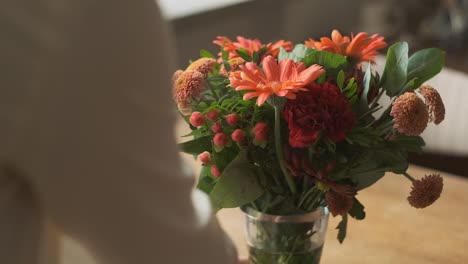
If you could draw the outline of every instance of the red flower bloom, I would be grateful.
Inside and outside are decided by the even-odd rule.
[[[219,122],[217,122],[211,126],[211,130],[215,133],[217,133],[222,132],[223,128],[222,124]]]
[[[235,129],[231,135],[231,139],[235,142],[239,142],[239,143],[243,141],[245,137],[245,134],[243,130],[241,129],[236,129],[236,131]]]
[[[234,114],[230,114],[226,116],[226,121],[230,126],[235,127],[237,125],[238,121],[239,118],[237,114],[233,113]]]
[[[352,207],[354,202],[353,197],[351,196],[343,195],[336,192],[332,190],[329,190],[325,195],[329,210],[334,217],[338,215],[346,215]]]
[[[308,147],[317,141],[320,134],[335,142],[337,142],[345,139],[347,133],[353,128],[355,121],[355,116],[351,109],[348,101],[346,97],[339,89],[336,85],[329,82],[321,84],[312,83],[309,90],[298,93],[296,100],[288,100],[283,111],[283,115],[288,124],[289,130],[289,142],[292,147]]]
[[[228,137],[223,133],[216,133],[213,139],[213,141],[216,146],[221,146],[219,147],[225,146],[228,142]]]
[[[216,178],[220,177],[221,174],[217,166],[216,165],[212,165],[210,170],[213,176]]]
[[[193,112],[189,120],[190,124],[195,127],[199,127],[203,125],[205,122],[205,118],[202,113],[198,112]]]
[[[203,164],[207,164],[211,162],[211,154],[208,152],[206,151],[202,153],[198,156],[199,161]]]
[[[215,121],[219,118],[219,114],[217,110],[213,109],[212,109],[206,113],[206,117],[210,120]]]
[[[268,126],[266,123],[260,122],[255,125],[253,129],[255,140],[259,141],[263,141],[267,140],[268,136]]]

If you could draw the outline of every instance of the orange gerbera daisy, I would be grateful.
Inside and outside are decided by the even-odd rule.
[[[261,43],[261,41],[257,39],[250,39],[240,36],[236,36],[237,42],[233,41],[227,37],[223,36],[218,36],[216,40],[213,41],[213,43],[221,47],[225,51],[229,53],[229,59],[239,57],[235,50],[242,48],[246,50],[251,57],[255,51],[259,51],[262,47],[266,46],[267,50],[265,54],[268,55],[272,55],[277,58],[279,51],[281,47],[288,51],[292,50],[292,42],[283,40],[278,41],[274,43],[269,43],[265,45]]]
[[[384,37],[375,34],[369,37],[367,33],[363,32],[358,33],[357,35],[352,37],[342,36],[340,32],[334,29],[331,35],[331,39],[327,37],[322,37],[319,42],[312,39],[305,41],[306,47],[330,52],[347,56],[354,59],[358,62],[363,62],[368,61],[375,63],[373,59],[378,54],[377,50],[387,47]]]
[[[317,79],[324,71],[320,65],[313,65],[307,68],[304,63],[298,63],[291,60],[283,60],[278,64],[273,56],[267,56],[262,60],[263,70],[258,67],[255,63],[247,62],[245,65],[241,65],[239,71],[231,72],[230,77],[230,86],[239,91],[250,91],[243,95],[243,100],[248,100],[257,97],[257,105],[262,105],[271,95],[275,95],[292,99],[296,98],[295,93],[301,90],[306,90],[305,86]]]

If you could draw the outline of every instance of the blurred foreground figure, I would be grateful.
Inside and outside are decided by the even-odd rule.
[[[174,117],[170,95],[171,53],[167,45],[168,40],[156,4],[151,0],[3,0],[0,4],[0,264],[55,264],[56,245],[46,243],[50,235],[45,227],[50,226],[74,238],[93,254],[99,264],[189,263],[193,264],[204,263],[222,264],[237,263],[236,253],[229,240],[225,237],[213,216],[207,198],[200,193],[192,190],[194,179],[181,173],[174,137]]]

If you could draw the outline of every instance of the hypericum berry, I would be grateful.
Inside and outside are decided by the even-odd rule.
[[[237,114],[233,113],[234,114],[230,114],[226,116],[226,121],[230,126],[235,127],[238,123],[239,116]]]
[[[215,133],[222,132],[223,128],[222,124],[219,122],[216,123],[211,126],[211,130]]]
[[[210,111],[206,113],[206,116],[209,120],[214,121],[218,120],[219,116],[219,114],[217,110],[213,109],[210,110]]]
[[[237,129],[233,131],[231,135],[231,139],[235,142],[238,142],[239,143],[243,141],[245,137],[245,132],[241,129]]]
[[[217,178],[221,175],[221,174],[217,166],[216,165],[212,165],[211,167],[211,171],[210,169],[212,175]]]
[[[201,112],[197,112],[197,111],[191,114],[189,121],[191,125],[195,127],[199,127],[203,125],[205,122],[205,118]]]
[[[253,130],[256,142],[257,141],[266,141],[268,137],[268,126],[266,123],[260,122],[254,126]]]
[[[211,154],[208,152],[206,151],[202,153],[198,156],[198,160],[203,164],[209,164],[211,161]]]
[[[216,146],[221,146],[219,147],[225,146],[228,142],[228,137],[223,133],[216,133],[214,137],[213,141]]]

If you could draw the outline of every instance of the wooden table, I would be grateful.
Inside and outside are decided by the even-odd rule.
[[[468,180],[457,176],[443,173],[444,179],[444,190],[441,198],[433,205],[425,209],[415,209],[409,206],[406,199],[411,188],[409,182],[402,176],[389,173],[380,181],[370,188],[362,191],[357,196],[366,208],[367,218],[362,221],[349,219],[347,238],[341,246],[336,238],[337,230],[334,230],[340,219],[331,216],[321,264],[336,264],[340,263],[355,264],[372,263],[387,264],[416,264],[420,263],[429,264],[459,264],[468,263]],[[237,246],[240,255],[247,255],[246,245],[244,241],[243,226],[243,217],[238,209],[225,209],[218,214],[219,220],[226,231],[234,241]],[[426,168],[411,166],[409,173],[418,178],[435,171]]]

